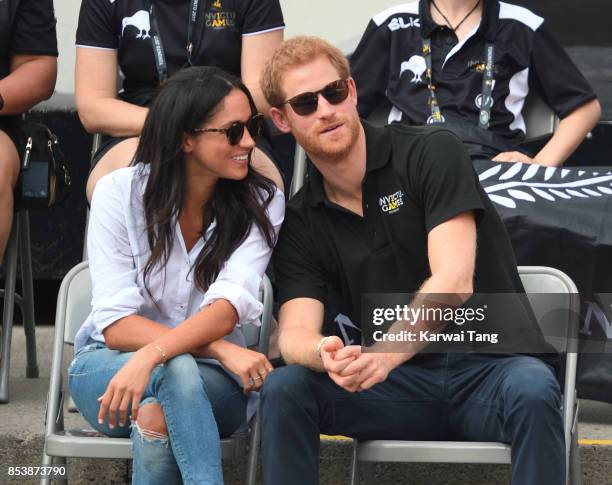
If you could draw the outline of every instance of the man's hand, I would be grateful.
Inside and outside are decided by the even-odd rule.
[[[350,392],[354,392],[357,388],[354,388],[354,382],[358,376],[353,376],[345,377],[341,376],[341,372],[350,364],[355,360],[356,356],[361,353],[361,347],[357,346],[351,346],[345,347],[341,339],[335,335],[327,338],[321,347],[321,357],[324,368],[330,377],[336,384]]]
[[[491,160],[498,162],[509,162],[513,163],[518,162],[530,164],[537,164],[538,162],[537,160],[517,151],[510,152],[504,152],[500,153],[495,157]]]
[[[351,388],[356,391],[363,391],[369,389],[375,385],[386,380],[389,374],[397,365],[393,358],[393,354],[379,353],[360,353],[361,354],[343,370],[340,374],[342,378],[356,377],[352,382]]]

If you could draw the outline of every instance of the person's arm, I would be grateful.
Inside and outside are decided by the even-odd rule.
[[[258,111],[268,116],[269,106],[261,90],[260,83],[261,73],[265,64],[272,55],[277,46],[283,41],[283,29],[278,29],[272,31],[261,33],[242,36],[241,65],[241,72],[242,80],[253,96]]]
[[[324,371],[323,363],[317,352],[317,346],[323,336],[321,332],[323,321],[324,309],[322,301],[310,298],[296,298],[286,302],[280,307],[279,320],[279,346],[281,354],[287,364],[298,364],[320,372]]]
[[[564,118],[560,122],[553,136],[549,141],[535,157],[535,162],[539,164],[550,166],[560,166],[577,148],[591,129],[595,127],[601,116],[601,107],[598,99],[594,99],[577,108]]]
[[[428,295],[448,295],[453,300],[444,303],[454,305],[465,301],[472,295],[476,250],[476,224],[473,212],[463,212],[433,228],[428,234],[428,258],[431,271],[431,275],[422,285],[415,297],[415,301],[423,301],[427,304]],[[356,359],[339,374],[344,379],[342,387],[351,392],[365,390],[380,382],[384,381],[393,369],[412,358],[429,343],[417,341],[413,343],[401,343],[406,352],[389,352],[373,350],[363,354],[360,347],[356,346],[347,347],[337,352],[336,359],[341,360],[351,356]],[[399,321],[391,326],[388,333],[397,333],[408,329],[418,335],[421,330],[436,331],[443,329],[445,322],[420,321],[415,324]],[[449,246],[448,241],[454,241]]]
[[[110,49],[101,49],[93,47],[77,47],[76,52],[75,79],[75,92],[77,108],[80,120],[89,133],[103,133],[115,136],[138,136],[142,129],[148,109],[117,99],[117,51]]]
[[[11,59],[10,74],[4,78],[0,80],[0,92],[4,100],[4,106],[1,112],[2,115],[14,115],[23,113],[39,102],[50,97],[54,90],[57,74],[57,57],[42,55],[14,54]]]
[[[578,147],[590,130],[595,127],[601,116],[601,107],[598,99],[594,99],[577,108],[564,118],[560,122],[552,137],[540,151],[532,158],[522,153],[514,151],[501,153],[494,157],[492,161],[534,163],[547,166],[561,166],[565,161]]]
[[[519,161],[527,163],[536,163],[549,166],[561,166],[579,145],[587,134],[597,123],[601,115],[601,109],[594,93],[588,82],[575,64],[546,26],[542,24],[533,35],[529,72],[529,81],[530,89],[536,89],[561,120],[559,126],[550,140],[533,159],[517,152],[504,152],[493,159],[497,161]]]

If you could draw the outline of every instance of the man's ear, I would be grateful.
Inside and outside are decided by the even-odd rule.
[[[275,107],[271,107],[269,111],[270,117],[276,126],[281,132],[286,133],[291,133],[291,128],[289,124],[286,116],[284,112],[280,109]]]
[[[356,84],[353,78],[349,76],[348,80],[349,94],[354,101],[355,106],[357,103],[357,91]]]

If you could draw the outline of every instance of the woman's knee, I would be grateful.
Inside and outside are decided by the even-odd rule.
[[[0,130],[0,196],[7,193],[12,196],[12,190],[16,183],[19,173],[19,156],[16,147],[10,138],[4,132]]]
[[[197,363],[191,354],[182,354],[168,360],[164,365],[156,368],[154,372],[154,380],[158,388],[163,383],[168,390],[177,398],[182,396],[188,399],[192,398],[194,393],[199,394],[203,388],[203,383],[199,371]]]
[[[145,437],[159,438],[168,436],[168,431],[166,422],[162,407],[158,402],[148,402],[139,408],[137,420],[136,424],[141,434]]]

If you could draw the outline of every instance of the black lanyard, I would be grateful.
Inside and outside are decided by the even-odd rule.
[[[153,3],[151,1],[149,14],[150,18],[151,35],[154,54],[158,76],[160,83],[164,81],[168,78],[168,71],[164,49],[156,17]],[[194,27],[197,19],[199,0],[191,0],[187,30],[186,55],[186,65],[192,66],[193,38]]]
[[[486,59],[483,73],[482,92],[477,98],[477,103],[480,110],[478,122],[479,128],[487,130],[489,126],[491,108],[493,104],[492,92],[495,81],[494,78],[494,45],[491,43],[486,43],[484,53]],[[432,68],[431,42],[430,38],[423,38],[422,45],[422,51],[426,66],[426,74],[429,93],[429,98],[428,103],[431,109],[431,117],[427,122],[431,124],[438,124],[446,121],[441,112],[438,100],[436,94],[436,88],[433,82]]]

